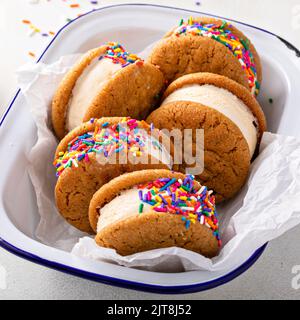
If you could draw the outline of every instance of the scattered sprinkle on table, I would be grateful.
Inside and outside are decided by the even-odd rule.
[[[36,57],[35,53],[34,53],[30,51],[29,50],[28,55],[34,58]]]
[[[62,25],[57,27],[60,28],[64,24],[68,23],[81,16],[87,12],[96,9],[100,2],[95,0],[85,1],[81,0],[76,2],[77,1],[65,0],[60,0],[69,12],[64,12],[61,19]],[[22,21],[23,24],[28,26],[29,29],[27,35],[28,37],[32,37],[38,34],[43,38],[46,39],[50,36],[53,36],[57,33],[54,31],[47,32],[44,27],[40,27],[33,24],[30,19],[24,18]],[[31,5],[41,5],[46,2],[54,8],[58,4],[54,1],[48,0],[46,1],[34,0],[30,0],[27,2]],[[77,12],[80,8],[83,12]]]

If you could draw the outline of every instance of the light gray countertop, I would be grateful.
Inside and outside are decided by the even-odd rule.
[[[292,288],[292,279],[297,275],[292,273],[292,268],[296,265],[300,265],[300,226],[283,236],[271,242],[259,260],[246,272],[229,283],[209,291],[192,294],[174,296],[151,294],[104,285],[72,276],[29,262],[0,249],[0,299],[142,299],[258,299],[300,299],[300,291]],[[200,1],[202,6],[196,6],[195,1],[179,1],[125,1],[129,2],[149,2],[188,8],[217,14],[253,24],[277,33],[300,48],[300,0],[276,1],[267,0],[263,1],[206,0]],[[25,30],[20,22],[26,18],[40,22],[43,17],[39,14],[44,7],[30,7],[29,1],[13,0],[1,0],[0,5],[0,35],[1,39],[0,84],[0,114],[3,112],[16,87],[16,80],[13,74],[17,67],[30,60],[26,52],[31,51],[39,52],[45,47],[46,42],[40,38],[27,38]],[[46,20],[47,28],[52,28],[49,21],[53,21],[54,12],[48,11]],[[121,2],[119,1],[101,1],[102,5]],[[22,6],[22,10],[13,10],[16,8]]]

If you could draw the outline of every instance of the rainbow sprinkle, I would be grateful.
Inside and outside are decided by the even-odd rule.
[[[211,191],[208,191],[207,187],[203,186],[198,190],[195,186],[194,176],[190,175],[187,175],[184,180],[173,178],[162,178],[146,184],[138,186],[139,198],[141,200],[141,204],[145,203],[151,206],[151,209],[157,212],[162,212],[180,215],[182,216],[182,220],[185,224],[186,228],[189,228],[191,223],[195,224],[197,220],[201,224],[206,226],[212,230],[215,237],[217,238],[219,246],[221,246],[221,242],[219,234],[218,220],[215,205],[215,198]],[[141,214],[143,210],[143,206],[139,206],[139,213]]]
[[[258,95],[260,87],[259,82],[257,78],[257,72],[254,61],[254,57],[249,48],[249,41],[247,38],[246,40],[240,39],[235,35],[233,34],[231,30],[224,28],[227,26],[227,22],[223,21],[222,25],[212,23],[210,24],[204,24],[200,22],[194,21],[191,16],[186,23],[181,19],[179,26],[174,32],[175,36],[188,35],[197,35],[211,38],[226,46],[238,59],[242,67],[245,71],[247,75],[248,79],[249,86],[253,95]]]
[[[102,58],[110,59],[116,64],[121,64],[122,68],[123,68],[131,64],[136,63],[137,65],[141,65],[143,64],[143,60],[136,55],[128,52],[118,43],[116,42],[108,42],[107,45],[107,51],[104,55],[100,56],[99,60],[104,59]]]
[[[148,135],[149,125],[144,121],[139,121],[127,117],[122,119],[118,124],[114,124],[112,125],[107,122],[101,125],[94,119],[89,120],[93,123],[95,121],[95,128],[93,132],[88,132],[75,138],[69,143],[66,151],[59,153],[53,164],[56,168],[56,176],[59,177],[66,168],[78,167],[78,162],[83,161],[89,162],[89,154],[103,154],[106,159],[114,153],[127,152],[131,152],[134,157],[140,157],[146,149],[148,141],[150,141],[152,149],[161,151],[162,148],[158,141]]]
[[[22,23],[28,25],[29,30],[28,35],[29,37],[36,35],[34,34],[39,34],[43,37],[54,36],[55,34],[56,33],[52,31],[46,32],[43,31],[35,25],[29,20],[23,18]]]

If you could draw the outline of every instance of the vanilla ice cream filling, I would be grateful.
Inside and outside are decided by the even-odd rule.
[[[123,67],[119,64],[115,64],[109,59],[102,59],[96,58],[87,66],[83,72],[77,80],[72,92],[71,96],[69,100],[68,107],[66,123],[67,128],[69,131],[73,129],[82,123],[83,118],[88,108],[96,96],[107,81],[112,78],[114,74]]]
[[[208,84],[203,85],[195,84],[183,86],[172,93],[164,100],[162,106],[170,102],[179,101],[190,101],[200,103],[206,106],[217,110],[228,118],[239,128],[247,142],[249,149],[251,158],[252,157],[256,148],[258,135],[258,123],[256,118],[248,107],[244,104],[245,103],[228,90]]]
[[[138,188],[134,187],[123,191],[111,201],[102,207],[99,211],[100,216],[99,217],[97,227],[97,234],[106,227],[119,221],[124,220],[131,217],[139,214],[139,208],[141,201],[139,197]],[[143,203],[143,209],[146,213],[151,207],[148,203]]]

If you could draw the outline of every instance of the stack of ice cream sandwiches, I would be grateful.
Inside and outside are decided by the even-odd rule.
[[[262,82],[262,68],[258,54],[250,40],[240,31],[228,22],[216,19],[200,17],[183,20],[155,44],[146,61],[128,52],[118,43],[110,42],[89,51],[67,72],[57,89],[52,101],[52,123],[55,134],[59,141],[54,160],[57,178],[55,195],[58,211],[70,224],[82,231],[95,235],[95,241],[100,246],[115,249],[120,255],[127,255],[148,250],[176,246],[210,257],[216,256],[221,248],[221,242],[216,204],[234,197],[246,182],[252,161],[257,156],[262,135],[266,129],[265,115],[256,99]],[[178,163],[176,153],[184,154],[187,144],[175,140],[168,134],[174,130],[184,136],[187,128],[191,132],[190,147],[193,152],[200,147],[203,167],[192,175],[188,171],[195,166],[183,157]],[[197,129],[202,131],[203,137],[200,143],[196,138]],[[195,162],[201,157],[196,152]]]

